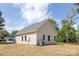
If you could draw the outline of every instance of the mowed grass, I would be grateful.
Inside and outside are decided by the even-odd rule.
[[[74,55],[79,55],[79,45],[69,44],[53,45],[49,45],[45,46],[40,47],[42,46],[36,46],[24,44],[0,44],[0,56],[55,56],[53,55],[58,56],[62,56],[60,55],[65,56],[74,56],[72,55],[76,56]]]

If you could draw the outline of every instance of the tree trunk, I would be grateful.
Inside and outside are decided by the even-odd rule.
[[[68,44],[68,33],[66,33],[66,41]]]

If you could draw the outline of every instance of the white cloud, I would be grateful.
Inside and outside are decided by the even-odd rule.
[[[47,4],[41,3],[42,4],[36,3],[27,3],[25,4],[16,4],[16,6],[17,6],[21,9],[22,15],[23,18],[27,20],[28,20],[29,23],[36,22],[43,20],[44,20],[44,19],[49,17],[50,13],[48,14],[47,15],[48,7],[49,4],[45,3]]]
[[[5,29],[9,32],[11,32],[16,30],[20,30],[25,27],[23,26],[25,25],[22,25],[13,27],[7,26],[5,26]]]
[[[77,31],[77,24],[74,24],[73,26]]]

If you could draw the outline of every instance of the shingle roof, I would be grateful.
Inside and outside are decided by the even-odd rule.
[[[31,32],[37,31],[42,25],[48,21],[49,20],[43,20],[43,21],[36,23],[24,28],[15,35],[19,35]]]

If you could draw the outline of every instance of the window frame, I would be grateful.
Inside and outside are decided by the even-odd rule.
[[[43,35],[43,40],[45,40],[45,35]]]
[[[29,38],[28,36],[28,42],[32,41],[31,40],[30,36]]]
[[[25,41],[27,41],[27,36],[25,36]]]
[[[48,35],[48,41],[50,41],[50,35]]]
[[[23,36],[21,37],[22,39],[22,43],[23,41]]]
[[[54,41],[56,41],[56,36],[54,36]]]

